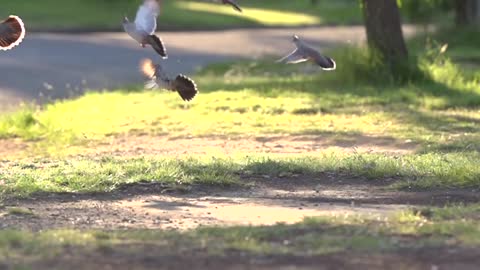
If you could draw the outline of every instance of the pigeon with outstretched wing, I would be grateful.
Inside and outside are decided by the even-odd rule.
[[[11,15],[0,24],[0,50],[9,50],[18,45],[22,42],[25,36],[25,29],[23,21],[17,16]]]
[[[169,77],[160,64],[154,64],[152,60],[148,59],[143,59],[140,63],[140,70],[149,80],[145,85],[146,88],[151,89],[157,89],[162,87],[167,90],[172,91],[178,92],[178,93],[184,101],[190,101],[197,95],[198,91],[197,86],[194,81],[190,78],[182,74],[179,74],[173,79]]]
[[[164,58],[168,58],[166,48],[163,42],[155,33],[157,26],[157,18],[160,12],[160,6],[157,0],[144,0],[143,4],[139,8],[137,12],[136,17],[134,22],[130,22],[127,17],[124,18],[123,25],[124,30],[135,40],[140,43],[142,47],[145,47],[147,44],[153,47],[153,48],[158,54]]]
[[[323,55],[317,50],[310,46],[304,42],[296,35],[293,36],[293,41],[296,46],[296,48],[293,52],[286,56],[278,60],[277,62],[284,62],[288,64],[294,64],[303,62],[308,61],[312,61],[318,65],[324,70],[336,70],[336,65],[335,61],[331,58]]]

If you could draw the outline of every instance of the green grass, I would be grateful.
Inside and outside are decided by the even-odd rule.
[[[242,255],[243,259],[260,255],[280,256],[311,256],[348,253],[350,257],[365,254],[402,254],[406,250],[417,252],[432,250],[474,249],[480,247],[479,205],[462,207],[463,219],[452,219],[450,212],[456,213],[457,206],[438,208],[422,209],[423,212],[409,210],[395,213],[380,219],[368,216],[346,216],[309,218],[299,224],[249,227],[203,228],[181,233],[170,231],[146,230],[108,231],[49,230],[38,232],[30,232],[14,230],[0,230],[0,255],[10,263],[28,265],[50,260],[67,251],[77,259],[63,262],[68,264],[93,254],[100,254],[104,261],[116,254],[122,254],[123,258],[155,257],[161,254],[163,259],[183,253],[195,257],[209,254],[213,258]],[[422,214],[428,212],[428,217]]]
[[[318,5],[312,6],[309,0],[264,0],[260,1],[252,0],[242,0],[240,4],[244,9],[244,13],[237,13],[231,7],[205,1],[174,0],[176,1],[164,1],[161,15],[159,19],[159,30],[166,29],[217,29],[241,27],[292,26],[362,24],[363,20],[362,12],[358,1],[354,0],[318,1]],[[33,0],[16,1],[0,0],[1,9],[0,13],[2,17],[12,14],[20,15],[25,21],[29,30],[121,30],[121,22],[124,15],[134,16],[138,6],[142,2],[138,0],[70,0],[66,2],[61,0],[44,0],[41,4]],[[453,21],[451,14],[441,11],[434,12],[432,17],[414,14],[407,7],[402,7],[403,21],[417,23],[419,18],[424,18],[428,17],[427,22],[436,22],[446,26]]]
[[[162,14],[159,19],[160,30],[165,29],[220,29],[234,27],[296,26],[361,24],[364,20],[358,0],[318,1],[318,5],[312,6],[309,0],[264,0],[260,1],[252,0],[242,0],[240,4],[244,9],[244,13],[237,13],[231,7],[205,1],[174,0],[176,1],[164,1]],[[121,20],[126,13],[132,18],[141,0],[71,0],[67,2],[60,0],[44,0],[40,5],[37,1],[25,0],[21,2],[4,0],[0,0],[2,8],[0,15],[5,16],[12,14],[20,15],[25,21],[29,30],[121,30]],[[432,17],[414,14],[407,7],[402,7],[403,21],[417,23],[419,18],[424,18],[428,17],[427,22],[437,22],[448,26],[452,21],[452,16],[446,12],[440,11],[434,12]]]
[[[312,7],[309,0],[264,0],[260,1],[250,0],[241,1],[242,6],[245,10],[243,14],[237,13],[230,7],[215,3],[177,0],[173,1],[165,1],[159,21],[160,30],[165,29],[219,29],[227,27],[276,26],[289,26],[357,23],[361,21],[361,14],[358,5],[355,1],[321,1],[318,6]],[[0,0],[2,8],[0,15],[5,16],[11,14],[16,14],[23,17],[29,30],[89,29],[94,30],[120,30],[123,16],[127,14],[133,18],[140,1],[136,0],[129,1],[99,0],[68,0],[68,4],[61,0],[44,0],[40,5],[37,1],[27,0],[19,2],[14,1]]]
[[[331,52],[340,65],[337,71],[328,73],[316,71],[306,75],[303,69],[309,65],[279,65],[270,60],[216,64],[198,73],[194,78],[199,86],[201,93],[192,103],[184,103],[176,94],[157,91],[120,90],[106,93],[89,93],[74,100],[58,101],[39,109],[25,108],[8,115],[0,116],[0,138],[16,137],[36,141],[40,148],[54,154],[68,146],[101,141],[113,136],[129,134],[133,136],[137,134],[162,135],[172,138],[188,136],[223,136],[246,137],[270,135],[317,135],[335,145],[343,141],[374,140],[390,140],[393,145],[412,142],[421,146],[423,151],[467,151],[478,150],[480,113],[476,110],[480,105],[480,78],[466,72],[443,55],[438,55],[438,48],[431,48],[426,55],[418,58],[419,75],[415,75],[402,84],[383,74],[379,66],[373,64],[362,50],[350,48]]]
[[[398,177],[395,188],[444,188],[479,187],[478,165],[480,108],[480,77],[467,72],[440,52],[440,46],[433,46],[416,58],[414,73],[403,76],[408,79],[401,83],[383,74],[380,65],[364,50],[357,48],[339,49],[331,53],[340,65],[336,72],[323,72],[305,73],[304,68],[309,65],[279,65],[270,60],[248,61],[212,65],[194,76],[202,93],[191,103],[184,103],[176,94],[157,91],[122,90],[105,93],[90,93],[73,100],[58,101],[39,109],[27,108],[0,117],[0,138],[20,138],[31,143],[32,149],[55,156],[81,153],[83,148],[92,147],[115,136],[135,136],[139,135],[164,136],[173,139],[180,137],[228,137],[235,138],[277,135],[305,135],[316,136],[330,145],[388,142],[392,147],[408,142],[418,146],[417,154],[398,157],[379,155],[330,155],[294,161],[273,160],[273,164],[300,163],[299,172],[307,174],[318,174],[324,170],[375,179]],[[244,170],[249,159],[230,160],[174,159],[164,157],[151,161],[136,159],[126,161],[110,160],[103,161],[73,160],[60,161],[58,166],[44,170],[34,167],[12,166],[0,174],[8,182],[2,189],[8,194],[28,194],[39,191],[68,192],[110,191],[125,183],[144,181],[222,184],[238,183],[238,173]],[[267,163],[258,162],[259,171],[274,168]],[[153,170],[148,169],[150,163],[156,164]]]
[[[437,32],[426,36],[424,34],[420,34],[410,42],[411,46],[417,51],[426,46],[431,46],[436,43],[441,45],[448,44],[448,49],[446,53],[447,56],[461,62],[466,61],[476,62],[477,65],[480,65],[480,54],[477,49],[480,47],[480,31],[477,27],[457,28],[443,26]]]
[[[11,207],[7,208],[8,215],[26,216],[31,216],[35,214],[30,210],[30,209],[18,207]]]
[[[72,192],[76,193],[95,192],[110,192],[129,184],[144,182],[160,183],[168,186],[189,185],[195,184],[224,186],[249,184],[255,178],[267,176],[271,178],[285,177],[294,179],[300,176],[317,181],[327,173],[332,173],[340,177],[356,177],[360,179],[368,179],[374,184],[383,184],[387,179],[393,188],[408,189],[455,188],[480,188],[480,157],[479,153],[459,154],[431,154],[396,156],[376,154],[359,154],[351,155],[335,153],[325,153],[320,155],[308,157],[302,156],[289,157],[256,155],[247,157],[239,155],[234,158],[221,157],[143,158],[121,159],[117,158],[48,160],[6,163],[0,166],[0,178],[2,182],[0,193],[7,197],[18,196],[28,196],[40,192]]]

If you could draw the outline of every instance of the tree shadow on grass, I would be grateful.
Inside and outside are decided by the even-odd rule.
[[[312,222],[290,225],[258,226],[239,226],[223,228],[209,228],[196,230],[185,233],[153,230],[132,230],[128,231],[114,230],[110,232],[91,232],[107,238],[99,238],[83,244],[71,243],[68,237],[61,245],[53,241],[47,245],[42,239],[51,240],[50,232],[36,234],[35,242],[26,237],[14,237],[16,232],[5,232],[5,248],[15,255],[1,265],[9,269],[19,265],[40,269],[52,269],[52,266],[64,269],[99,269],[110,268],[113,264],[118,270],[131,269],[180,269],[217,270],[250,269],[276,270],[281,269],[321,270],[334,269],[369,269],[373,270],[394,269],[408,269],[413,270],[430,269],[433,265],[442,269],[474,269],[479,262],[479,251],[473,247],[465,245],[454,236],[446,235],[428,235],[424,233],[409,233],[395,234],[375,227],[382,224],[371,222],[363,224],[336,224],[326,221],[310,221]],[[40,249],[47,254],[68,254],[68,256],[40,256],[30,251]],[[110,237],[114,242],[109,242]]]
[[[239,80],[226,78],[227,83],[220,81],[212,83],[203,88],[203,92],[208,93],[220,90],[227,91],[240,91],[249,90],[264,97],[277,97],[294,93],[302,93],[309,94],[315,98],[330,98],[336,96],[336,100],[340,101],[343,99],[351,100],[353,98],[371,98],[376,104],[383,105],[397,104],[416,105],[422,104],[425,99],[429,99],[436,98],[440,100],[439,108],[472,108],[480,106],[480,93],[473,91],[450,87],[440,83],[432,81],[426,81],[408,85],[386,84],[372,84],[359,82],[355,83],[344,81],[340,78],[335,77],[335,75],[318,73],[320,74],[314,77],[301,75],[293,77],[278,75],[257,80],[254,74],[251,80],[248,75],[244,75],[246,80]]]

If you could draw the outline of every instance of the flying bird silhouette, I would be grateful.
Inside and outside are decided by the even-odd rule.
[[[126,15],[123,21],[123,27],[126,33],[130,36],[135,40],[140,43],[142,47],[149,45],[161,56],[164,58],[168,58],[166,48],[163,42],[155,33],[157,26],[157,18],[160,12],[160,6],[158,0],[144,0],[143,4],[139,8],[137,12],[136,17],[134,22],[130,22]]]
[[[222,0],[222,3],[225,4],[230,5],[236,10],[239,12],[243,12],[239,5],[237,4],[236,0]]]
[[[288,64],[294,64],[303,62],[308,61],[312,61],[318,65],[324,70],[336,70],[336,65],[335,61],[331,58],[323,55],[317,50],[307,44],[303,41],[296,35],[293,36],[293,41],[296,46],[296,49],[288,55],[276,61],[279,62],[284,62]]]
[[[25,36],[25,29],[23,21],[17,16],[11,15],[0,24],[0,50],[9,50],[20,44],[23,40]]]
[[[190,78],[182,74],[179,74],[173,79],[169,77],[160,64],[154,64],[151,59],[143,59],[140,63],[140,70],[144,76],[146,76],[149,80],[145,85],[146,88],[151,89],[157,89],[163,87],[167,90],[177,92],[184,101],[190,101],[197,95],[198,91],[197,86],[194,81]]]

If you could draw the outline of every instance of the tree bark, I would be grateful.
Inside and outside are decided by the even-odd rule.
[[[480,0],[473,0],[472,7],[473,12],[472,13],[472,22],[478,24],[476,25],[480,25]]]
[[[455,20],[457,25],[462,26],[473,24],[480,24],[480,0],[455,0]]]
[[[456,24],[460,26],[468,24],[468,16],[469,18],[468,9],[468,0],[456,0],[455,3],[455,18]]]
[[[379,51],[387,64],[395,64],[396,61],[404,61],[408,56],[408,51],[405,42],[401,25],[400,12],[396,0],[362,0],[367,37],[369,46]]]

